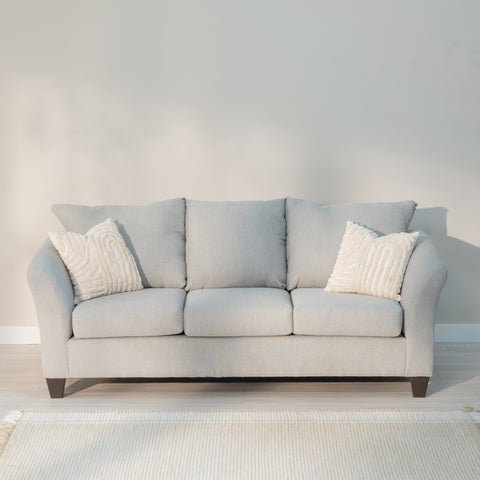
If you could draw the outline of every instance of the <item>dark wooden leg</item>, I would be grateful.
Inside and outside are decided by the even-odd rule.
[[[426,396],[427,386],[428,388],[429,377],[411,377],[410,380],[413,397],[424,397]]]
[[[65,378],[56,378],[54,379],[46,378],[46,380],[49,392],[51,398],[63,398],[64,392],[64,388],[66,380]]]

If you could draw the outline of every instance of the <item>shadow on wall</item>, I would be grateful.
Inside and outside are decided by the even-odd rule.
[[[443,207],[417,209],[410,225],[410,230],[422,230],[429,234],[438,248],[448,268],[448,279],[440,299],[436,317],[436,323],[479,323],[479,317],[473,318],[471,312],[479,312],[478,272],[480,272],[480,248],[458,239],[448,236],[447,223],[447,209]]]

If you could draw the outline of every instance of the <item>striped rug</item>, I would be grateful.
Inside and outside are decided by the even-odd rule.
[[[0,429],[0,479],[187,479],[342,479],[382,479],[449,479],[480,479],[480,434],[473,420],[478,413],[456,410],[248,410],[149,411],[14,411],[5,420]]]

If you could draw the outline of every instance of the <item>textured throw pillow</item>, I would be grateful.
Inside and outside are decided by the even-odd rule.
[[[357,293],[387,298],[397,301],[401,301],[400,292],[406,268],[419,233],[394,233],[387,235],[381,235],[359,224],[348,221],[334,268],[325,289],[326,292],[342,292]]]
[[[61,231],[57,232],[49,232],[49,237],[65,264],[70,276],[74,290],[76,304],[89,299],[96,297],[129,291],[139,290],[143,288],[140,276],[134,258],[126,246],[123,238],[120,234],[115,223],[110,219],[91,228],[85,235],[77,233]]]

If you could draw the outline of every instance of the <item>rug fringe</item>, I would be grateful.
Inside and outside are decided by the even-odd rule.
[[[23,412],[20,410],[13,410],[5,416],[1,425],[0,426],[0,457],[2,453],[8,442],[8,440],[14,429],[21,417]]]

